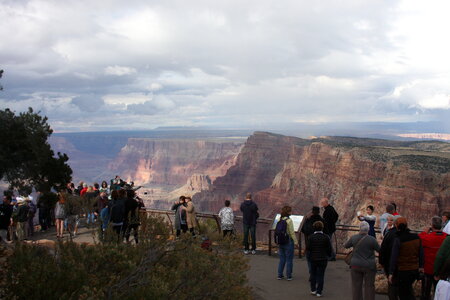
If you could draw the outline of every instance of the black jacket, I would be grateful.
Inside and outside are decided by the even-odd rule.
[[[387,231],[382,241],[379,253],[379,263],[384,266],[383,267],[386,274],[390,273],[389,272],[390,261],[392,250],[393,243],[396,236],[397,229],[394,227]]]
[[[317,232],[309,236],[307,246],[306,244],[306,249],[309,253],[310,260],[313,261],[327,260],[332,254],[332,247],[330,239],[326,234]]]
[[[246,200],[241,204],[240,209],[243,214],[243,224],[252,226],[256,225],[258,216],[259,216],[258,212],[258,208],[256,204],[251,200]]]
[[[325,209],[323,214],[323,218],[325,222],[324,227],[324,233],[329,234],[333,234],[336,230],[336,223],[339,217],[338,213],[335,210],[331,205],[328,205]]]
[[[0,229],[5,230],[7,230],[10,224],[10,220],[12,215],[13,209],[13,208],[11,205],[3,203],[1,203],[0,206]]]
[[[319,215],[311,215],[310,217],[306,219],[301,229],[301,232],[307,236],[307,237],[315,232],[312,225],[317,221],[321,221],[321,222],[325,223],[323,218]]]

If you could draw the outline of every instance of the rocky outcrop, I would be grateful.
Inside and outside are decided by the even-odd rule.
[[[193,174],[188,180],[186,184],[179,188],[169,193],[168,199],[171,200],[178,199],[182,195],[187,196],[191,196],[197,193],[210,190],[212,183],[211,179],[208,175],[202,174]]]
[[[237,159],[236,165],[229,169],[224,177],[217,178],[210,191],[197,194],[194,199],[203,210],[216,211],[223,205],[223,200],[227,198],[231,200],[236,210],[246,192],[253,192],[263,217],[271,217],[285,204],[292,205],[297,213],[304,214],[323,197],[328,197],[341,215],[341,222],[348,223],[355,222],[356,210],[362,210],[369,204],[375,205],[377,214],[382,214],[386,203],[395,202],[399,207],[399,212],[407,217],[415,228],[426,224],[432,216],[450,208],[450,153],[439,151],[425,151],[403,144],[399,148],[392,145],[386,146],[379,139],[374,146],[367,146],[370,140],[365,139],[364,143],[351,142],[348,138],[319,139],[307,140],[258,132],[249,138]]]
[[[162,139],[130,138],[126,146],[122,148],[116,159],[109,165],[109,169],[113,172],[117,173],[127,180],[133,180],[139,184],[157,184],[173,186],[179,186],[184,185],[193,174],[207,174],[212,181],[218,177],[223,176],[230,166],[234,165],[237,155],[240,151],[243,141],[242,139],[185,139]]]

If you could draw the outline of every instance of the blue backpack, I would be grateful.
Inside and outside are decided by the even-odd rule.
[[[288,219],[284,220],[280,219],[277,224],[275,230],[275,243],[279,245],[284,245],[288,243],[290,238],[287,232],[287,224],[286,220]]]

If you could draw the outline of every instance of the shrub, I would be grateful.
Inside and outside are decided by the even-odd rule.
[[[10,299],[182,299],[250,299],[250,289],[246,284],[247,262],[232,239],[218,239],[213,241],[212,252],[200,248],[201,239],[186,234],[176,241],[169,241],[168,226],[161,218],[147,217],[142,220],[139,245],[117,243],[117,239],[111,238],[112,232],[106,234],[107,238],[92,245],[79,244],[72,242],[58,242],[54,250],[30,244],[19,244],[7,261],[3,280],[0,280],[0,289],[5,293],[4,297]]]

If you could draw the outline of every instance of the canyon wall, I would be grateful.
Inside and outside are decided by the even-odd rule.
[[[157,185],[166,185],[176,187],[186,184],[189,178],[195,174],[201,174],[208,175],[209,180],[214,181],[218,176],[223,176],[229,167],[233,165],[244,141],[242,138],[236,139],[164,139],[130,138],[125,146],[121,150],[116,158],[109,165],[109,170],[120,175],[127,181],[132,180],[141,185],[146,185],[150,184]]]
[[[340,223],[357,223],[355,216],[357,210],[363,210],[369,204],[376,206],[376,214],[381,215],[387,203],[394,202],[399,206],[399,212],[407,217],[414,229],[427,224],[432,216],[450,209],[450,154],[447,143],[431,142],[397,142],[378,140],[335,137],[307,140],[261,132],[256,132],[248,140],[238,157],[235,165],[230,168],[224,176],[216,179],[209,191],[204,191],[195,195],[194,200],[203,211],[216,211],[222,207],[224,199],[231,199],[233,209],[238,209],[246,192],[252,192],[262,217],[272,217],[285,203],[293,206],[295,213],[305,214],[323,197],[328,197],[340,215]]]

